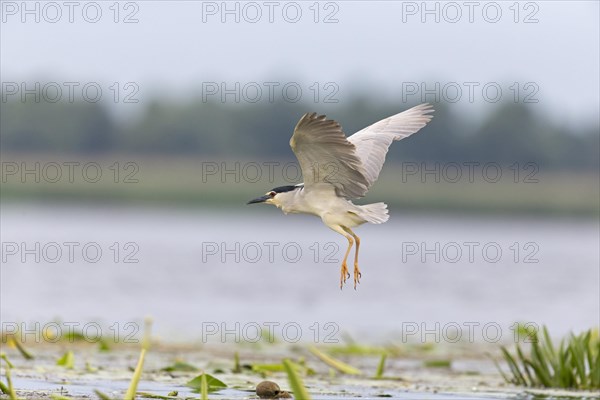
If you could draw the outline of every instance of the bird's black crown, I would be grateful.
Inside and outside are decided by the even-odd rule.
[[[274,188],[270,191],[272,191],[276,193],[283,193],[295,190],[296,189],[300,187],[296,186],[290,185],[288,186],[282,186]]]

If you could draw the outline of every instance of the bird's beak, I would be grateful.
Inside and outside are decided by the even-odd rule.
[[[264,195],[264,196],[254,199],[248,202],[247,204],[263,203],[267,200],[271,198],[270,197],[269,195]]]

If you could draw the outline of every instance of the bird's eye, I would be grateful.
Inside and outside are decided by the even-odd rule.
[[[272,191],[268,193],[271,197],[274,197],[276,194],[276,192]]]

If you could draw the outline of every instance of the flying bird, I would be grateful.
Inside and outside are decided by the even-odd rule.
[[[285,213],[301,213],[315,215],[321,218],[324,224],[345,237],[349,243],[342,262],[340,274],[340,289],[350,276],[347,265],[347,260],[353,244],[356,244],[354,263],[354,289],[360,281],[361,274],[358,264],[360,239],[351,229],[367,222],[377,224],[386,222],[389,217],[386,203],[382,202],[364,205],[354,205],[351,200],[365,196],[371,186],[375,183],[383,166],[388,149],[392,142],[403,139],[419,131],[432,119],[433,108],[428,104],[422,104],[375,123],[346,138],[339,123],[316,113],[307,113],[298,122],[289,143],[298,160],[304,181],[297,185],[276,187],[261,197],[251,200],[247,204],[263,203],[275,205]]]

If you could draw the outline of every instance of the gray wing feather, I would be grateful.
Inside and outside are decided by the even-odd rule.
[[[347,140],[339,124],[335,121],[326,119],[324,115],[318,116],[315,112],[303,116],[295,127],[293,136],[290,140],[290,145],[298,160],[303,174],[305,189],[310,190],[322,184],[326,184],[334,186],[338,195],[347,198],[354,198],[363,197],[368,190],[369,184],[361,160],[357,154],[355,145]]]
[[[367,180],[367,189],[376,181],[383,166],[388,149],[392,142],[403,139],[415,133],[425,126],[433,117],[430,113],[434,111],[431,105],[427,104],[421,104],[405,111],[375,123],[350,136],[347,140],[355,146],[357,155],[361,161],[364,173]]]

